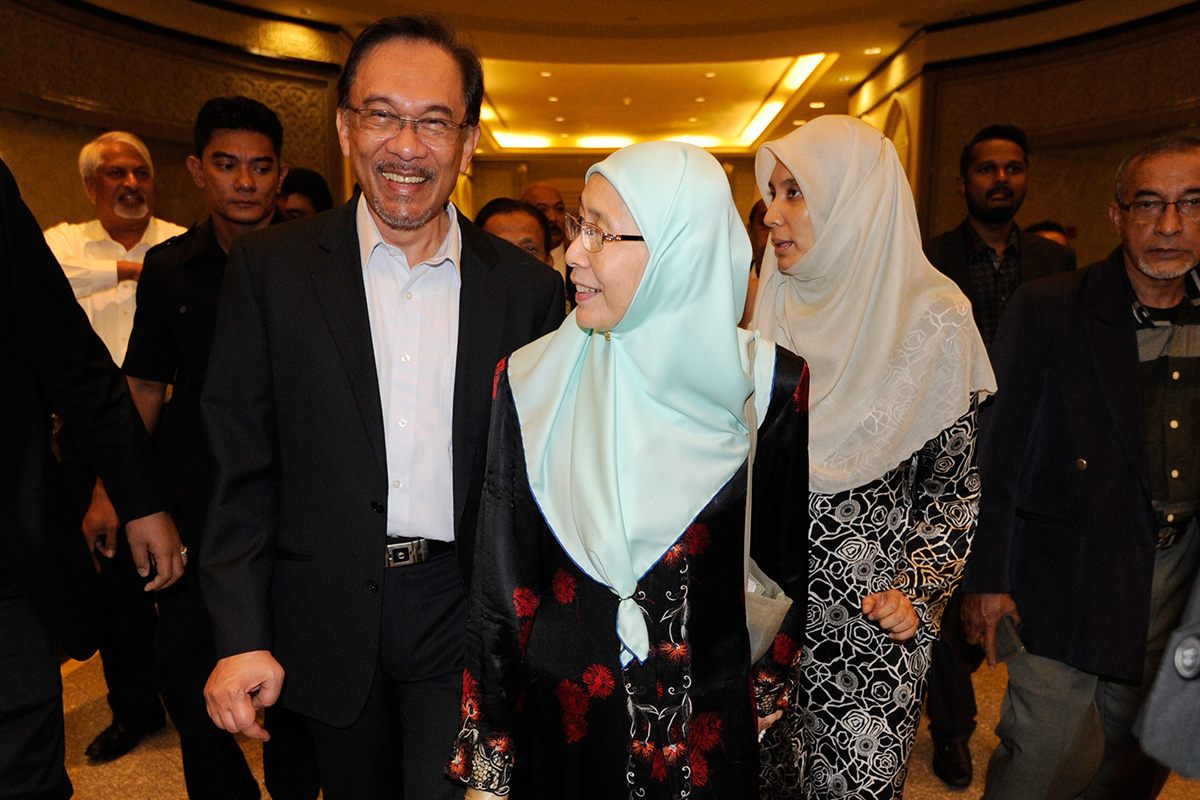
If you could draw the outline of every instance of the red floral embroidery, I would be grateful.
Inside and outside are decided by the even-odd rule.
[[[775,639],[773,644],[772,657],[776,662],[787,666],[791,665],[799,649],[797,642],[786,634],[778,634]]]
[[[656,699],[661,701],[664,695],[663,685],[661,680],[656,680]]]
[[[797,385],[792,398],[794,405],[794,413],[800,413],[808,411],[809,393],[809,372],[807,364],[805,364],[800,381]]]
[[[664,746],[663,751],[664,760],[668,764],[673,765],[677,763],[687,755],[687,747],[682,743],[675,743]]]
[[[500,376],[506,367],[507,357],[504,357],[498,363],[494,375],[492,398],[495,399],[498,391],[498,385]]]
[[[687,659],[690,653],[690,649],[688,643],[661,642],[658,648],[661,654],[669,660],[677,664],[682,663]]]
[[[701,555],[711,541],[710,533],[706,525],[699,523],[693,523],[687,530],[684,536],[684,542],[690,555],[695,556]]]
[[[719,744],[723,723],[718,714],[712,711],[708,711],[698,714],[691,722],[689,728],[689,742],[694,752],[693,760],[697,754],[709,751]]]
[[[708,784],[709,778],[709,771],[707,762],[704,756],[698,752],[693,752],[690,759],[691,775],[693,785],[702,787]]]
[[[684,545],[680,542],[676,542],[664,554],[663,559],[667,566],[673,568],[677,567],[682,563],[685,553]]]
[[[565,738],[570,744],[581,741],[587,736],[587,725],[586,714],[589,702],[587,693],[580,687],[568,680],[563,680],[557,686],[555,692],[558,699],[563,708],[562,722]]]
[[[601,698],[607,698],[612,692],[615,686],[614,678],[610,669],[600,664],[593,664],[583,673],[582,680],[591,696]]]
[[[518,643],[523,656],[526,652],[533,628],[534,621],[531,619],[527,619],[522,622],[518,635]]]
[[[478,692],[477,682],[469,672],[464,669],[463,678],[463,685],[461,705],[461,715],[464,723],[478,719],[479,715]]]
[[[567,604],[575,601],[576,580],[563,569],[559,568],[555,574],[552,581],[552,588],[555,598],[561,604]]]
[[[453,757],[448,766],[447,771],[451,778],[460,779],[465,779],[469,773],[469,766],[468,749],[465,744],[456,747]]]
[[[503,754],[510,752],[513,747],[513,741],[507,734],[498,734],[488,738],[488,745],[496,751],[496,753]]]
[[[630,745],[630,749],[633,755],[640,760],[645,761],[651,761],[653,757],[655,749],[655,745],[651,742],[641,739],[634,739]]]
[[[530,589],[523,587],[517,587],[513,592],[513,601],[516,612],[519,617],[531,617],[535,614],[539,601],[535,593]]]
[[[667,777],[665,760],[663,754],[660,750],[656,750],[652,761],[651,776],[658,781],[665,781]]]

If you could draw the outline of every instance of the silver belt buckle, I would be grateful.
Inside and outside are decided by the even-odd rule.
[[[399,567],[422,563],[428,559],[428,552],[426,539],[417,539],[415,540],[398,542],[386,545],[386,567]]]

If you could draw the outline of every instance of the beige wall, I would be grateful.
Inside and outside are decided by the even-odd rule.
[[[35,216],[44,227],[63,221],[82,221],[94,216],[81,186],[76,164],[80,147],[104,130],[125,129],[146,139],[156,166],[156,214],[181,224],[195,222],[205,214],[202,201],[182,165],[191,150],[191,129],[202,102],[216,95],[245,94],[275,109],[285,127],[283,161],[323,172],[336,192],[344,167],[333,126],[337,66],[251,56],[103,18],[50,2],[30,3],[0,0],[0,30],[8,31],[0,57],[0,156],[9,164]]]

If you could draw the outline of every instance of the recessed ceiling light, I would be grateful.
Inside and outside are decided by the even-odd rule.
[[[877,55],[882,52],[881,48],[877,47],[871,47],[873,48],[868,48],[863,51],[865,55]]]
[[[559,116],[555,118],[556,123],[557,122],[563,122],[565,119],[565,117]]]
[[[807,120],[802,120],[798,119],[792,121],[793,126],[801,126],[805,124]]]
[[[843,75],[838,78],[838,82],[842,82],[843,83],[852,81],[852,76],[847,75]]]
[[[693,116],[688,118],[688,122],[693,123],[697,122],[698,118]]]
[[[568,138],[568,134],[566,133],[561,133],[560,136],[560,138]]]
[[[300,8],[300,14],[304,16],[309,17],[313,16],[314,11],[310,8]]]
[[[705,97],[700,96],[702,97],[697,97],[695,98],[695,102],[700,103],[705,102]]]
[[[549,102],[558,102],[559,98],[556,96],[550,96],[548,99]]]
[[[820,109],[824,108],[826,104],[821,101],[815,101],[809,103],[809,107],[813,109]]]
[[[706,72],[704,77],[708,78],[712,78],[716,76],[716,72],[708,71],[710,72]]]
[[[623,100],[623,104],[627,106],[631,105],[632,101],[632,97],[624,97]]]
[[[548,71],[543,71],[539,74],[544,78],[548,78],[552,76],[552,73]]]

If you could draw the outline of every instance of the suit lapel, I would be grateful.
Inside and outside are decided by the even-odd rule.
[[[489,420],[487,411],[491,396],[490,389],[496,365],[501,355],[508,290],[497,277],[495,269],[496,253],[479,230],[459,213],[462,248],[460,270],[461,282],[453,412],[454,523],[457,528],[461,520],[470,486],[471,475],[477,448],[484,447]]]
[[[1103,269],[1093,271],[1081,285],[1081,316],[1100,392],[1112,420],[1115,432],[1148,498],[1150,494],[1148,458],[1146,451],[1139,380],[1139,358],[1129,290],[1124,273],[1123,255],[1119,249],[1105,263]]]
[[[382,474],[387,473],[383,418],[368,310],[360,260],[355,217],[358,199],[357,193],[353,199],[333,212],[334,216],[320,241],[324,257],[315,267],[312,277],[315,293],[351,387],[355,402]]]

